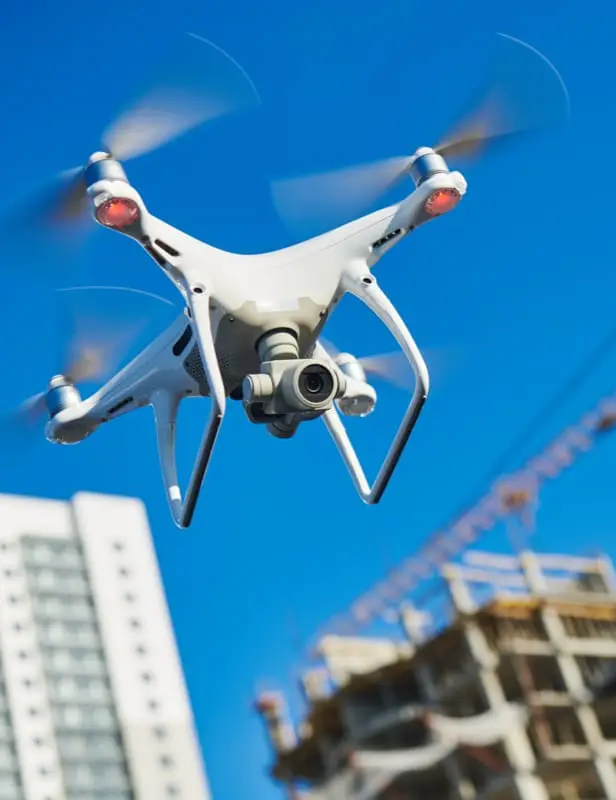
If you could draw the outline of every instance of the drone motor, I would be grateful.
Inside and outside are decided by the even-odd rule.
[[[70,409],[77,409],[82,401],[81,395],[69,378],[62,375],[56,375],[50,380],[45,398],[45,406],[49,415],[49,420],[46,426],[45,433],[47,439],[52,442],[65,445],[76,444],[84,439],[92,433],[94,428],[84,423],[78,419],[74,422],[57,424],[57,418],[61,413]]]
[[[450,171],[443,157],[430,148],[425,147],[417,150],[409,168],[409,173],[414,182],[416,187],[418,187],[435,174],[444,173],[449,173]]]
[[[78,406],[81,402],[81,396],[79,392],[70,380],[62,375],[57,375],[50,380],[45,400],[46,405],[50,418],[54,418],[58,414],[68,408],[72,408]]]

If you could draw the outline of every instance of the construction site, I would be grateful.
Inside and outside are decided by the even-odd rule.
[[[304,709],[301,720],[292,723],[283,693],[265,692],[255,701],[272,749],[271,774],[288,800],[436,800],[616,800],[616,571],[608,556],[533,552],[528,543],[541,486],[559,475],[615,427],[614,397],[604,400],[515,474],[495,483],[485,497],[358,601],[344,614],[330,621],[316,638],[311,654],[312,664],[303,671],[300,682]],[[502,523],[508,528],[511,553],[487,553],[473,548],[483,533]],[[369,626],[381,620],[396,626],[390,635],[369,635]]]

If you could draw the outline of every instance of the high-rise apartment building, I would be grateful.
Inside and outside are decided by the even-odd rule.
[[[208,800],[210,796],[181,667],[145,510],[140,500],[80,492],[69,502],[0,495],[0,800]]]

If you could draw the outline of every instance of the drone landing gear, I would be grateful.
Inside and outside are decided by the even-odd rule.
[[[405,415],[373,484],[369,483],[362,466],[344,425],[336,408],[332,407],[323,414],[323,420],[343,459],[361,499],[367,504],[377,504],[385,491],[406,444],[417,421],[427,397],[429,389],[429,376],[426,364],[415,342],[403,320],[369,271],[358,264],[358,269],[347,275],[344,287],[346,291],[359,299],[383,322],[393,335],[402,349],[413,369],[415,376],[415,388]]]
[[[188,485],[185,498],[182,498],[177,472],[175,445],[177,414],[180,398],[165,391],[157,392],[151,399],[155,414],[159,452],[165,486],[168,500],[175,523],[181,528],[186,528],[190,525],[203,481],[224,416],[226,405],[225,388],[216,353],[210,318],[210,296],[205,287],[198,285],[190,288],[187,294],[189,309],[210,391],[211,405],[210,415]]]

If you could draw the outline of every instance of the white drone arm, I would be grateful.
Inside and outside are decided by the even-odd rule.
[[[371,486],[338,412],[334,406],[323,415],[324,423],[337,446],[362,500],[369,505],[378,503],[386,488],[421,412],[429,391],[429,373],[423,358],[415,342],[403,320],[371,274],[363,264],[356,264],[354,269],[346,271],[343,288],[366,304],[387,327],[396,339],[411,365],[415,375],[415,388],[408,407],[400,426],[374,482]]]
[[[154,408],[160,461],[168,501],[175,523],[182,528],[187,528],[191,523],[199,494],[225,411],[226,403],[225,390],[215,349],[209,312],[210,295],[204,285],[186,286],[186,291],[196,336],[207,379],[211,402],[210,418],[203,436],[184,499],[182,497],[177,474],[175,439],[177,414],[180,398],[165,389],[157,392],[150,398]]]

